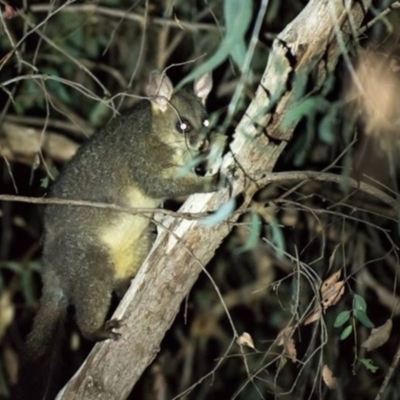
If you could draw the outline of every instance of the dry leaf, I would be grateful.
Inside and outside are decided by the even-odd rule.
[[[277,344],[278,346],[282,346],[284,343],[284,336],[291,337],[295,329],[295,327],[290,325],[280,331],[277,337]]]
[[[336,304],[344,294],[344,281],[338,281],[341,274],[341,270],[339,270],[326,279],[321,285],[320,291],[322,300],[321,301],[324,311],[329,307]],[[303,321],[303,325],[307,325],[319,320],[322,314],[322,311],[319,305],[317,304],[312,313]],[[336,246],[330,258],[329,264],[331,269],[333,262],[336,251],[340,247]]]
[[[15,310],[13,302],[11,300],[11,294],[9,290],[2,292],[0,299],[0,339],[3,337],[8,327],[12,322],[14,318]]]
[[[320,318],[322,314],[320,306],[319,308],[313,311],[311,315],[310,315],[303,321],[303,325],[307,325],[312,323],[320,319]]]
[[[341,269],[328,278],[322,283],[320,291],[321,291],[322,303],[324,311],[329,307],[336,304],[340,299],[344,293],[344,281],[338,281],[341,274]]]
[[[176,14],[174,14],[174,18],[176,23],[177,23],[180,28],[180,29],[185,30],[185,29],[181,22]]]
[[[297,360],[297,351],[295,347],[295,342],[293,338],[291,337],[294,331],[295,327],[291,326],[289,326],[285,328],[278,334],[278,339],[277,343],[278,347],[283,345],[285,354],[289,355],[287,356],[293,361],[291,362],[296,362]]]
[[[12,346],[4,346],[2,350],[2,358],[4,362],[3,367],[7,376],[8,376],[12,385],[16,384],[17,382],[20,359],[20,355],[17,354],[15,350],[12,349]],[[1,393],[1,387],[0,390]]]
[[[293,338],[291,338],[284,336],[283,344],[284,346],[285,352],[291,359],[294,364],[297,360],[297,351],[295,347],[295,342]]]
[[[287,362],[287,358],[283,356],[282,356],[278,358],[280,359],[279,360],[277,364],[277,370],[280,371],[281,371],[286,364]]]
[[[325,364],[322,369],[322,377],[324,382],[329,389],[335,389],[337,386],[338,385],[337,378],[333,376],[333,374],[329,367]]]
[[[341,273],[341,269],[333,274],[322,283],[321,288],[321,295],[322,295],[339,280]]]
[[[294,227],[298,223],[299,217],[299,212],[293,207],[294,208],[290,208],[283,210],[283,213],[281,217],[281,222],[284,226],[289,227]]]
[[[237,344],[242,346],[246,346],[256,350],[254,344],[253,340],[250,334],[246,332],[244,332],[236,341]]]
[[[336,304],[340,299],[343,296],[345,288],[344,287],[344,281],[340,281],[338,282],[337,282],[331,287],[327,290],[322,299],[322,303],[324,310],[324,311],[329,307]]]
[[[387,342],[390,336],[393,324],[391,319],[388,319],[384,324],[372,330],[370,335],[367,339],[361,346],[366,348],[367,351],[371,351],[381,346]]]
[[[17,16],[17,13],[15,9],[8,4],[5,4],[5,9],[3,13],[4,18],[9,19],[11,19]]]

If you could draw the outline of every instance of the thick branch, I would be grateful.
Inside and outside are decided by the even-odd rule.
[[[74,155],[78,148],[78,144],[66,138],[62,135],[47,130],[44,134],[43,130],[25,126],[9,122],[4,122],[1,127],[0,142],[3,155],[9,160],[22,162],[31,165],[39,152],[43,150],[47,154],[53,159],[57,161],[68,161]]]
[[[123,399],[127,397],[133,386],[156,355],[165,332],[171,325],[179,309],[182,300],[186,297],[197,278],[231,228],[228,222],[209,228],[196,221],[184,220],[179,221],[167,216],[163,221],[165,228],[159,235],[151,253],[147,258],[114,316],[123,320],[120,340],[97,344],[81,368],[59,395],[58,399]],[[265,173],[271,171],[292,133],[295,126],[283,131],[280,123],[289,106],[295,101],[297,78],[299,74],[309,77],[317,71],[315,85],[321,84],[328,69],[335,67],[339,54],[334,27],[335,22],[342,30],[349,15],[352,20],[352,27],[360,26],[365,10],[370,5],[370,1],[357,2],[352,9],[345,10],[343,0],[310,0],[305,9],[276,39],[261,83],[253,100],[237,128],[231,150],[224,160],[222,169],[224,174],[233,176],[232,192],[234,196],[244,192],[244,200],[239,209],[247,209],[253,195],[259,188],[255,183],[264,177]],[[190,197],[181,210],[185,212],[199,212],[215,209],[229,200],[228,190],[222,190],[215,194],[201,194]],[[349,38],[343,33],[345,42]],[[231,220],[239,218],[237,213]]]

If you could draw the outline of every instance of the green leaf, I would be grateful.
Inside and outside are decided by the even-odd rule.
[[[10,261],[6,261],[8,262],[4,262],[0,263],[0,268],[4,268],[9,270],[17,274],[22,274],[24,270],[24,269],[21,263]]]
[[[23,82],[20,92],[13,103],[17,113],[24,113],[24,111],[32,108],[38,106],[39,108],[43,106],[43,93],[41,89],[35,80],[30,80]]]
[[[270,226],[272,230],[272,242],[277,248],[278,257],[283,258],[285,250],[285,243],[283,233],[281,228],[275,219],[270,220]]]
[[[110,118],[112,114],[111,108],[105,104],[107,103],[101,102],[96,102],[95,106],[92,109],[89,116],[89,119],[92,125],[96,127],[104,126]]]
[[[206,61],[200,65],[184,78],[179,84],[177,88],[181,87],[187,83],[215,69],[221,64],[230,56],[240,69],[243,65],[246,53],[245,36],[252,18],[253,0],[224,0],[224,10],[226,25],[226,33],[220,45],[214,54]]]
[[[361,324],[370,329],[373,329],[375,326],[364,311],[358,310],[354,310],[354,314],[355,318],[357,318]]]
[[[311,131],[311,133],[307,130],[303,136],[295,143],[291,152],[293,156],[293,161],[295,166],[297,167],[301,167],[305,164],[310,147],[311,142],[312,143],[313,138],[313,134]]]
[[[29,304],[34,304],[35,300],[35,298],[34,294],[32,290],[33,286],[32,281],[32,271],[27,269],[25,269],[21,276],[21,289],[26,302]]]
[[[236,204],[236,202],[234,198],[232,198],[226,203],[221,206],[216,212],[209,216],[199,221],[202,224],[208,226],[213,226],[223,221],[230,216],[233,212],[235,208]]]
[[[323,85],[323,87],[321,93],[322,96],[325,97],[333,90],[335,89],[336,78],[334,73],[329,73]]]
[[[359,359],[359,360],[367,369],[373,373],[378,372],[376,371],[380,368],[375,365],[374,365],[372,360],[370,359]]]
[[[224,0],[224,15],[226,24],[227,32],[229,32],[228,36],[232,35],[237,31],[241,34],[237,36],[244,36],[251,20],[252,15],[253,1],[251,0]]]
[[[46,189],[49,187],[50,182],[50,178],[47,176],[43,178],[40,181],[40,187]]]
[[[50,67],[44,67],[42,70],[48,77],[46,81],[46,85],[59,99],[68,104],[72,104],[72,98],[66,86],[62,83],[56,79],[60,75],[58,71],[54,68]]]
[[[39,273],[41,270],[41,264],[35,261],[30,261],[23,266],[20,274],[21,280],[21,291],[24,297],[26,302],[31,305],[35,303],[35,296],[33,290],[33,277],[34,273]]]
[[[40,184],[41,187],[47,189],[52,182],[58,177],[59,173],[58,169],[54,166],[51,166],[48,171],[48,175],[40,180],[41,183]]]
[[[349,337],[353,330],[353,326],[352,325],[348,325],[343,331],[340,336],[340,340],[344,340],[348,337]]]
[[[357,294],[354,294],[353,299],[353,309],[362,311],[366,312],[367,308],[367,306],[366,302],[363,297]]]
[[[286,130],[295,125],[304,117],[314,117],[318,112],[322,113],[329,110],[330,104],[327,100],[320,96],[314,96],[300,101],[296,104],[290,109],[288,111],[282,122],[282,129]]]
[[[30,261],[28,264],[29,270],[33,272],[40,273],[42,272],[42,264],[36,261]]]
[[[351,314],[351,311],[344,311],[338,314],[336,318],[334,323],[334,327],[336,328],[340,327],[346,323],[349,319]]]
[[[256,245],[259,239],[261,231],[262,226],[262,222],[260,217],[258,213],[253,213],[251,217],[251,222],[250,233],[248,238],[246,242],[243,246],[239,248],[234,251],[235,254],[239,254],[250,250],[254,248]]]
[[[321,141],[329,145],[330,145],[334,144],[337,136],[334,128],[337,118],[336,109],[332,109],[324,116],[319,127],[318,132]]]

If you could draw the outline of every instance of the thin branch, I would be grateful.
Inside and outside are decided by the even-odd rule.
[[[46,122],[47,118],[38,117],[30,116],[26,116],[12,115],[10,114],[5,116],[4,120],[7,122],[12,122],[19,125],[22,129],[24,125],[30,125],[42,127]],[[59,129],[77,136],[82,139],[83,135],[82,132],[83,128],[77,127],[70,123],[65,121],[54,119],[48,119],[48,127],[51,128]],[[87,134],[89,137],[93,132],[94,130],[90,128]],[[84,130],[87,130],[86,126]]]
[[[342,176],[331,173],[325,173],[317,171],[289,171],[291,172],[268,173],[261,179],[257,183],[261,188],[269,183],[273,183],[293,180],[297,181],[299,180],[303,181],[312,180],[323,182],[331,182],[346,186],[355,188],[372,196],[390,206],[394,215],[398,215],[398,200],[388,195],[375,187],[364,182],[361,182],[349,177]]]
[[[362,34],[370,28],[376,23],[380,20],[382,19],[391,12],[400,8],[400,1],[395,1],[391,4],[384,10],[374,18],[365,25],[359,29],[358,33],[359,33],[360,36]]]
[[[145,18],[141,15],[133,13],[128,13],[123,10],[118,10],[100,6],[93,4],[82,4],[80,5],[70,5],[69,7],[63,8],[63,12],[79,13],[84,12],[91,12],[91,13],[104,15],[108,17],[119,18],[124,18],[133,21],[138,22],[142,24],[146,22]],[[156,17],[151,19],[151,23],[157,25],[174,27],[180,30],[183,28],[190,30],[217,31],[219,28],[212,24],[187,22],[182,21],[170,20]],[[32,5],[29,9],[33,12],[47,12],[49,8],[49,4],[39,4],[37,5]]]
[[[400,358],[400,342],[393,358],[392,363],[386,374],[383,382],[375,398],[375,400],[380,400],[385,397],[383,397],[383,396],[388,384],[399,364]]]
[[[330,173],[324,173],[316,171],[289,171],[285,172],[268,173],[260,180],[256,182],[258,186],[263,187],[272,183],[279,184],[283,184],[289,181],[302,181],[313,180],[321,182],[330,182],[355,188],[372,196],[390,206],[393,215],[398,215],[398,203],[395,199],[378,189],[366,183],[358,181],[354,179]],[[201,213],[185,213],[175,212],[164,209],[140,208],[132,208],[119,206],[115,204],[93,202],[87,201],[52,198],[40,198],[0,194],[0,201],[20,202],[45,205],[50,204],[90,207],[109,209],[128,213],[129,214],[151,214],[156,213],[178,217],[190,220],[197,220],[209,216],[212,211]],[[241,209],[240,213],[251,211],[251,208]],[[237,209],[233,214],[234,215],[238,213]],[[278,200],[282,201],[281,196]]]
[[[192,220],[196,220],[210,216],[209,212],[199,213],[184,213],[176,212],[164,209],[142,208],[132,208],[119,206],[115,204],[111,204],[98,202],[94,202],[79,200],[73,200],[57,198],[40,198],[0,194],[0,201],[16,202],[20,202],[34,204],[47,205],[54,204],[66,206],[89,207],[113,210],[133,215],[142,214],[157,214],[168,215],[172,217]]]

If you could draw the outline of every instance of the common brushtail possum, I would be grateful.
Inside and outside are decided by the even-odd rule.
[[[212,87],[211,75],[206,75],[196,80],[192,90],[182,89],[174,93],[173,86],[168,77],[154,70],[150,76],[147,91],[148,100],[139,101],[129,113],[116,118],[90,138],[64,168],[50,191],[50,197],[116,204],[120,206],[154,208],[159,207],[164,199],[197,193],[217,191],[219,183],[217,176],[199,176],[194,170],[188,171],[188,165],[193,165],[193,160],[208,150],[210,144],[207,129],[208,124],[205,102]],[[133,215],[112,210],[68,205],[48,205],[44,212],[43,288],[39,311],[35,317],[33,329],[27,339],[18,387],[25,387],[15,399],[53,399],[58,389],[50,382],[44,383],[35,380],[35,374],[52,352],[57,331],[64,323],[69,305],[73,307],[77,324],[83,336],[94,341],[118,338],[118,321],[106,321],[113,292],[122,295],[150,250],[153,236],[149,219],[140,215]],[[51,382],[50,365],[47,375]]]

